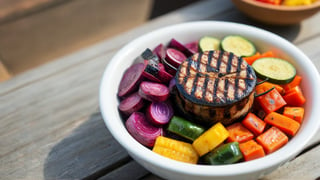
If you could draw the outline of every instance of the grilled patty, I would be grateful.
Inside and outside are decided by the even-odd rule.
[[[178,108],[184,113],[196,120],[203,122],[212,124],[220,121],[221,122],[226,125],[231,123],[242,116],[246,115],[251,108],[254,97],[254,89],[256,82],[256,76],[251,66],[250,66],[241,58],[229,52],[216,50],[218,51],[206,51],[202,53],[198,53],[183,61],[179,67],[175,77],[177,90],[175,98]]]

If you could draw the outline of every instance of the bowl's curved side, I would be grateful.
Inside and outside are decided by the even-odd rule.
[[[131,65],[136,57],[146,48],[152,48],[161,43],[167,43],[171,38],[175,38],[183,43],[196,40],[205,35],[212,35],[221,38],[227,35],[234,34],[241,35],[256,43],[260,51],[272,50],[282,57],[287,58],[298,67],[298,71],[306,79],[303,83],[304,89],[307,98],[311,100],[307,102],[306,109],[313,107],[320,107],[319,95],[315,92],[320,86],[319,80],[312,82],[316,79],[319,79],[319,75],[316,69],[308,58],[296,47],[284,39],[272,33],[253,27],[234,23],[206,21],[179,24],[162,28],[158,30],[148,33],[132,41],[115,54],[105,71],[101,81],[100,90],[100,107],[103,118],[107,127],[116,140],[128,151],[131,156],[147,169],[156,174],[170,179],[180,177],[195,177],[199,179],[217,177],[221,178],[226,177],[232,178],[233,177],[256,178],[265,173],[272,171],[280,165],[297,155],[316,132],[320,124],[316,118],[320,116],[320,112],[314,111],[306,111],[306,120],[303,125],[303,129],[285,146],[279,150],[265,157],[253,161],[230,165],[216,166],[193,165],[172,160],[156,154],[137,142],[127,131],[120,116],[117,108],[119,103],[117,97],[117,92],[121,77],[127,67]],[[297,62],[292,60],[298,58]],[[315,100],[310,97],[317,98]]]
[[[320,1],[316,2],[312,5],[299,6],[295,7],[291,7],[271,5],[264,3],[254,1],[250,0],[232,0],[232,1],[237,8],[243,13],[249,17],[253,19],[267,24],[280,25],[289,25],[298,23],[305,19],[310,17],[319,12],[320,8]]]
[[[255,0],[232,0],[235,1],[241,1],[241,2],[246,4],[250,4],[253,6],[258,7],[262,7],[266,9],[282,11],[299,11],[304,10],[319,9],[320,7],[320,1],[318,0],[310,4],[306,5],[298,5],[294,6],[282,5],[275,5],[259,1]]]

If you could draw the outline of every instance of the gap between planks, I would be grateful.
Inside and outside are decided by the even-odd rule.
[[[82,54],[80,51],[79,54],[72,54],[72,56],[67,56],[66,58],[62,58],[56,61],[43,65],[43,68],[49,68],[47,72],[46,70],[43,74],[40,75],[25,81],[21,81],[21,82],[22,83],[17,86],[9,88],[5,91],[0,92],[0,96],[3,96],[7,94],[12,93],[17,90],[27,86],[30,85],[34,84],[36,82],[41,81],[50,77],[55,76],[55,75],[70,70],[68,69],[76,68],[76,67],[89,62],[98,58],[98,57],[105,56],[109,53],[116,50],[113,49],[104,51],[97,54],[94,54],[89,56],[85,58],[80,61],[70,63],[67,66],[65,62],[63,68],[52,68],[55,64],[59,65],[63,61],[71,60],[72,59],[76,59],[77,56],[81,56]],[[38,70],[37,68],[32,70],[28,73],[33,73],[33,71],[36,75]],[[26,73],[21,75],[21,77],[26,75],[28,72]],[[20,78],[19,74],[16,78]],[[8,82],[3,82],[3,84],[7,83]],[[15,78],[14,76],[13,79]],[[50,71],[51,68],[51,72]]]
[[[122,166],[116,169],[115,169],[107,174],[98,178],[100,179],[98,180],[120,179],[125,179],[136,180],[141,179],[151,173],[135,161],[132,159]]]
[[[130,158],[132,157],[128,156],[124,157],[124,158],[105,168],[103,168],[95,172],[91,175],[89,176],[84,178],[84,180],[97,179],[102,177],[111,176],[107,174],[109,174],[113,172],[114,171],[119,171],[119,169],[121,169],[125,168],[129,164],[133,162],[135,162]],[[103,177],[102,179],[104,179]]]

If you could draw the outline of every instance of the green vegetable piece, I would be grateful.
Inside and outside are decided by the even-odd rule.
[[[204,128],[181,117],[175,116],[173,116],[168,125],[167,130],[178,135],[190,140],[193,141],[202,134],[205,130]]]
[[[205,154],[204,161],[207,163],[211,165],[234,164],[233,163],[240,161],[243,157],[243,156],[240,150],[238,142],[232,142],[220,146],[215,149],[207,154],[206,156]]]
[[[245,38],[241,36],[237,35],[231,35],[224,37],[221,42],[221,49],[228,52],[232,52],[233,53],[239,57],[246,57],[254,55],[256,53],[256,49],[253,43]]]
[[[201,52],[213,50],[219,50],[220,44],[220,40],[214,37],[209,36],[206,36],[202,37],[199,41],[199,48]]]
[[[253,68],[259,78],[263,79],[268,78],[268,81],[272,83],[279,84],[285,84],[291,82],[294,78],[296,74],[296,70],[294,66],[287,61],[279,58],[272,58],[269,57],[265,58],[261,58],[256,60],[252,65]]]

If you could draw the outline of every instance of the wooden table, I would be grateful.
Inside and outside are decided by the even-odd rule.
[[[103,72],[109,61],[116,51],[129,41],[149,31],[168,25],[187,21],[206,20],[229,21],[253,25],[266,29],[282,36],[298,46],[313,62],[319,70],[320,66],[320,51],[319,47],[320,41],[320,13],[306,20],[300,24],[285,27],[267,26],[252,21],[236,10],[230,1],[200,1],[177,11],[167,14],[130,31],[110,39],[104,40],[100,43],[64,57],[15,77],[10,80],[0,84],[0,179],[7,179],[138,179],[161,179],[150,173],[130,158],[126,151],[115,141],[106,128],[99,111],[98,94],[100,80]],[[304,179],[315,179],[320,177],[320,130],[317,135],[308,145],[303,153],[271,174],[267,175],[263,179],[290,179],[300,177]]]

